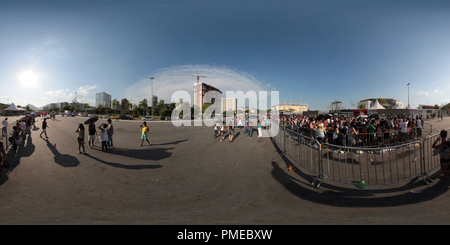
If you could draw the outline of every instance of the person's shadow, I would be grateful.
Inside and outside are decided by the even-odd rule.
[[[46,142],[48,147],[52,152],[54,156],[54,162],[64,167],[76,167],[80,164],[79,160],[75,157],[67,154],[62,154],[57,150],[56,145],[57,144],[52,144],[47,138]]]

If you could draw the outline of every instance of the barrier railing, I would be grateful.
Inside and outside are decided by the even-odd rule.
[[[428,179],[432,181],[428,176],[429,173],[440,166],[440,157],[439,150],[435,149],[432,148],[433,143],[440,137],[440,133],[436,133],[438,134],[431,135],[426,137],[423,141],[422,146],[423,144],[422,153],[422,170],[424,174]],[[447,135],[450,136],[450,127],[445,130],[447,131]],[[427,183],[429,182],[425,180]]]
[[[327,143],[321,143],[308,135],[302,134],[283,126],[279,126],[279,134],[271,138],[278,143],[282,152],[281,155],[289,155],[296,163],[317,175],[312,184],[319,180],[317,187],[325,180],[354,185],[358,182],[358,186],[377,185],[386,185],[398,183],[416,178],[422,178],[427,184],[431,178],[427,175],[433,170],[437,168],[440,164],[439,154],[430,147],[440,134],[426,136],[425,139],[398,143],[381,147],[377,146],[373,147],[350,147],[346,145],[338,145]],[[275,120],[272,125],[277,125]]]

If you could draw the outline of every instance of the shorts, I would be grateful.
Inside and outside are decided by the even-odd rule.
[[[142,134],[141,139],[143,140],[147,140],[147,134]]]
[[[46,133],[46,129],[43,129],[42,133]]]
[[[94,140],[95,140],[95,135],[89,135],[88,139],[89,141]]]

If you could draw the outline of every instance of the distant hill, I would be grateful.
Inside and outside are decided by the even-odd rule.
[[[30,109],[34,111],[38,111],[42,109],[42,108],[43,107],[39,108],[31,104],[27,104],[27,107],[28,105]]]

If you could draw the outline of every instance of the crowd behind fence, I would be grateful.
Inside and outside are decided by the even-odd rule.
[[[315,174],[316,177],[312,184],[318,181],[317,187],[325,180],[327,180],[354,185],[361,188],[372,185],[384,185],[393,184],[417,178],[421,178],[428,183],[432,180],[429,176],[430,172],[434,170],[440,166],[440,157],[438,151],[431,147],[439,136],[439,134],[430,135],[431,131],[431,124],[428,133],[420,138],[413,134],[407,140],[399,141],[392,141],[388,144],[384,142],[385,138],[381,135],[382,144],[369,145],[367,140],[361,140],[361,144],[357,144],[350,146],[345,142],[349,139],[342,137],[340,141],[336,140],[329,142],[325,140],[321,141],[309,134],[284,126],[278,124],[278,121],[272,119],[271,124],[279,127],[279,133],[271,137],[279,146],[283,155],[287,155],[298,164]],[[450,128],[447,129],[449,133]]]

